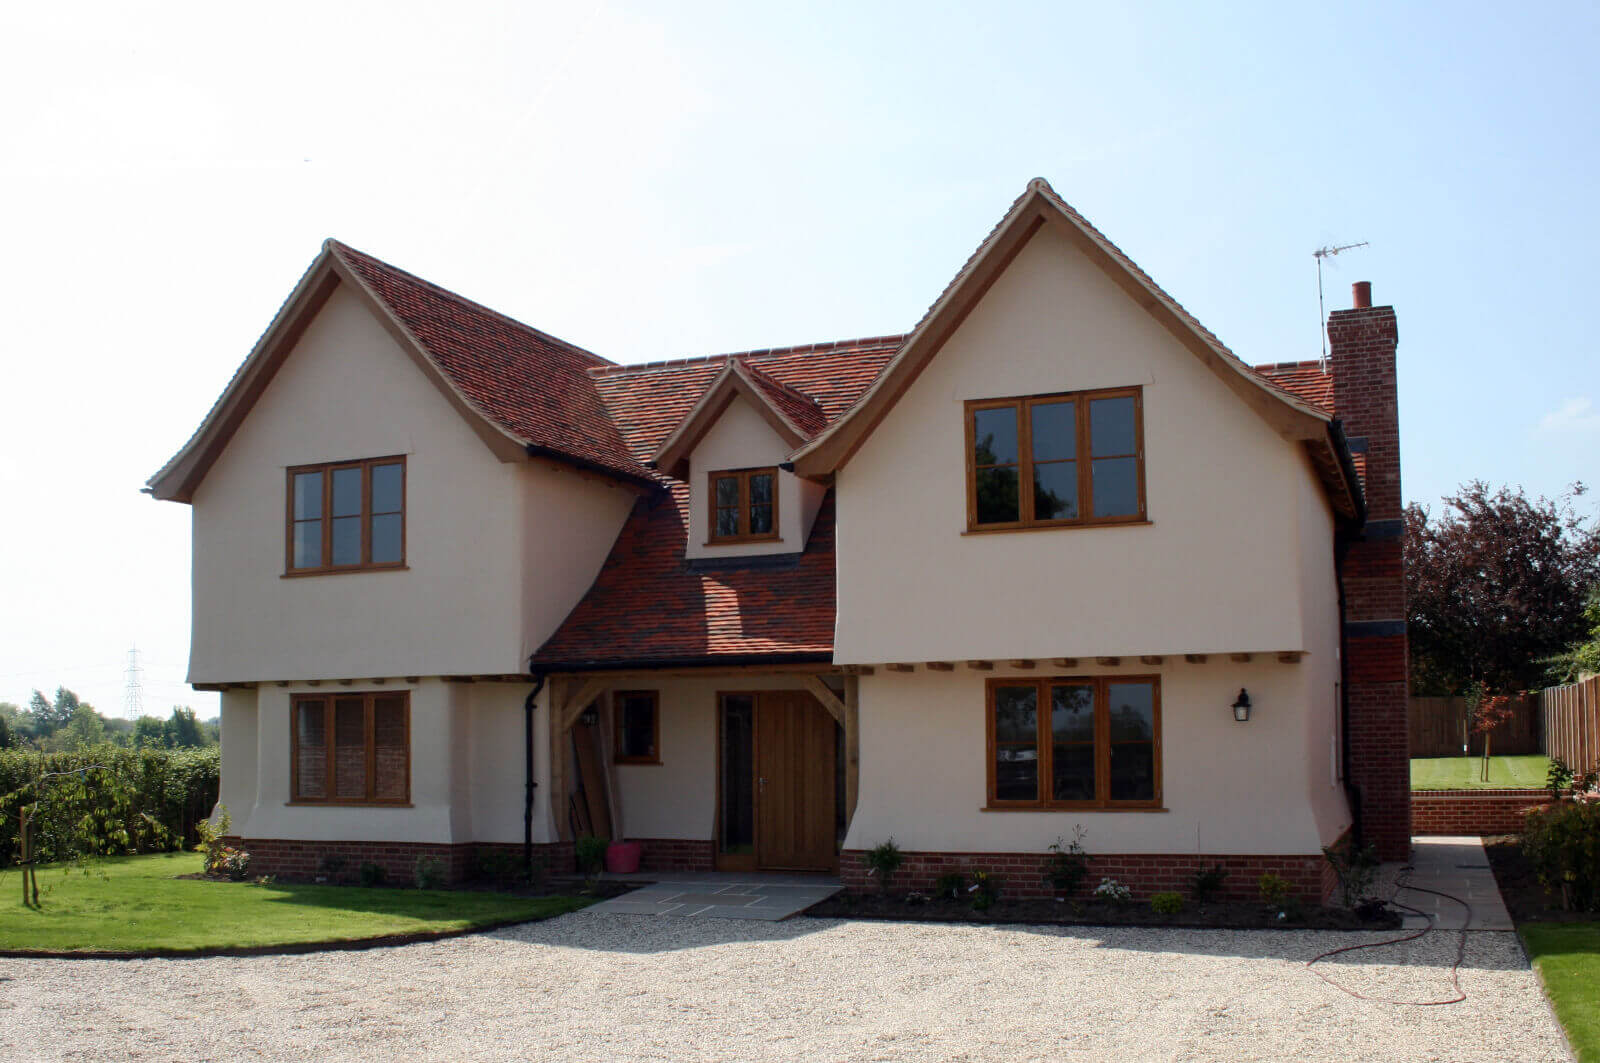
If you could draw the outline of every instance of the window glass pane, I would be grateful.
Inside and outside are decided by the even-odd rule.
[[[1138,515],[1137,459],[1133,457],[1109,459],[1096,459],[1091,464],[1093,507],[1093,514],[1097,517]]]
[[[340,698],[335,700],[334,752],[335,764],[335,797],[342,799],[365,799],[367,795],[365,708],[362,698]]]
[[[1089,404],[1091,423],[1091,450],[1093,455],[1127,455],[1136,453],[1134,402],[1132,395],[1121,397],[1091,400]]]
[[[739,503],[739,480],[734,477],[719,477],[714,480],[715,494],[715,506],[720,507],[737,507]]]
[[[360,564],[361,560],[361,517],[338,517],[332,521],[332,553],[331,564],[336,566]]]
[[[752,535],[769,534],[773,531],[772,520],[772,507],[768,505],[751,506],[750,517],[750,525],[749,530]]]
[[[317,520],[295,522],[293,532],[293,568],[315,568],[321,566],[322,534],[322,522]]]
[[[293,515],[295,520],[320,518],[322,514],[322,472],[317,472],[295,474],[293,480]]]
[[[999,801],[1033,801],[1038,799],[1038,749],[1037,688],[1033,686],[995,687],[995,799]]]
[[[1145,682],[1133,683],[1108,683],[1107,688],[1108,707],[1110,719],[1110,737],[1112,741],[1154,741],[1154,693],[1152,684]]]
[[[655,742],[655,728],[656,703],[654,698],[642,696],[623,697],[621,704],[621,725],[618,740],[622,757],[652,759],[656,757]]]
[[[721,721],[721,747],[719,754],[721,776],[720,845],[723,853],[743,853],[753,851],[754,831],[753,800],[754,789],[753,746],[754,702],[749,695],[730,695],[723,698]]]
[[[1110,799],[1114,801],[1154,800],[1154,766],[1153,743],[1113,743],[1111,748],[1110,781]]]
[[[375,564],[396,563],[402,560],[402,528],[403,516],[398,513],[377,515],[372,518],[371,550],[372,554],[371,562]]]
[[[1038,461],[1076,458],[1076,443],[1075,402],[1054,402],[1050,403],[1037,403],[1031,406],[1032,457]]]
[[[1074,519],[1078,516],[1077,505],[1077,464],[1074,460],[1034,465],[1033,469],[1034,503],[1034,520]]]
[[[1017,461],[1018,451],[1017,410],[1014,406],[994,409],[983,409],[974,411],[974,462],[978,465],[1013,463]]]
[[[976,469],[976,515],[978,524],[1013,522],[1020,519],[1019,496],[1019,478],[1017,466]]]
[[[1058,743],[1054,746],[1052,764],[1053,772],[1052,795],[1054,801],[1092,801],[1096,799],[1094,772],[1094,746],[1090,744],[1064,744]]]
[[[750,504],[755,505],[770,505],[773,500],[773,475],[768,473],[752,474],[749,478]]]
[[[337,469],[332,471],[332,515],[337,516],[359,516],[362,510],[362,470],[358,467]]]
[[[390,696],[376,698],[374,704],[374,798],[381,800],[404,800],[408,795],[408,754],[406,728],[406,703],[404,698]]]
[[[738,508],[718,508],[716,512],[716,525],[713,536],[720,538],[738,535]]]
[[[1087,685],[1064,685],[1051,687],[1052,713],[1052,735],[1056,742],[1091,742],[1095,739],[1094,688]]]
[[[312,799],[326,799],[326,768],[327,764],[325,707],[322,701],[296,703],[295,707],[297,798]]]
[[[403,486],[402,466],[397,463],[372,466],[371,473],[372,513],[399,512],[403,507]]]

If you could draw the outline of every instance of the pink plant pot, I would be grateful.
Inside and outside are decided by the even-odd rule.
[[[634,873],[638,871],[642,856],[642,842],[613,842],[608,846],[605,856],[605,865],[608,872],[618,874]]]

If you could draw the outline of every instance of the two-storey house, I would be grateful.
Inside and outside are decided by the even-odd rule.
[[[1394,313],[1357,285],[1357,306],[1330,318],[1330,359],[1247,366],[1041,180],[1032,183],[908,334],[637,365],[616,365],[330,240],[191,440],[149,483],[154,496],[192,505],[194,546],[192,684],[223,692],[223,799],[258,871],[311,874],[334,861],[374,860],[402,879],[425,854],[466,875],[476,854],[499,848],[570,866],[572,839],[588,833],[643,842],[645,868],[834,870],[859,885],[865,850],[891,837],[908,853],[904,885],[926,885],[951,864],[997,869],[1017,894],[1041,888],[1045,847],[1082,824],[1095,869],[1146,890],[1181,887],[1198,868],[1222,862],[1240,893],[1270,869],[1316,897],[1329,885],[1320,849],[1355,830],[1394,857],[1409,845]]]

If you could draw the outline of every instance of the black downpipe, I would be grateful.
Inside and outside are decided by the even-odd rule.
[[[525,796],[524,819],[524,867],[531,879],[533,868],[533,824],[536,784],[535,777],[535,749],[533,720],[536,700],[545,685],[546,677],[542,673],[534,675],[534,686],[525,699],[524,705],[525,719]]]

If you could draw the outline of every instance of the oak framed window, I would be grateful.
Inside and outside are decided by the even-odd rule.
[[[406,805],[410,803],[410,770],[409,693],[402,690],[358,693],[294,695],[291,699],[291,803],[378,805]]]
[[[613,696],[614,708],[614,762],[620,764],[660,764],[659,692],[652,690],[617,691]]]
[[[1094,677],[1014,678],[990,679],[987,684],[988,808],[993,809],[1142,809],[1162,807],[1160,684],[1158,676],[1100,676]]]
[[[405,568],[405,530],[406,461],[403,455],[288,468],[286,526],[286,575],[306,575],[332,572]]]
[[[991,400],[969,400],[964,404],[969,531],[1146,522],[1145,485],[1141,387],[1132,387]]]
[[[778,520],[778,478],[775,466],[737,470],[716,471],[709,474],[709,544],[768,541],[780,540]]]

